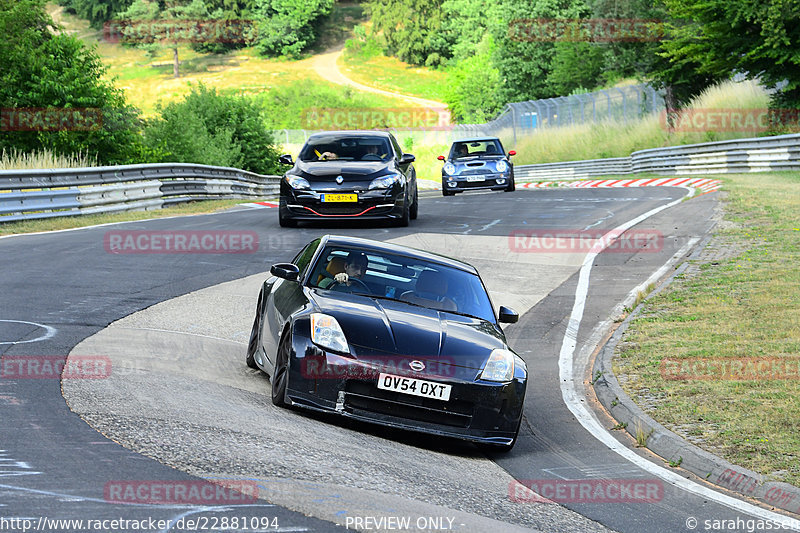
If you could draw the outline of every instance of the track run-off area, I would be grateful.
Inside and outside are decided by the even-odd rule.
[[[207,519],[208,531],[442,531],[597,531],[648,532],[704,530],[704,521],[770,521],[784,517],[669,466],[619,432],[591,395],[589,363],[597,346],[636,292],[666,276],[700,244],[719,220],[719,192],[707,182],[665,182],[634,186],[597,181],[597,186],[568,188],[522,187],[514,193],[471,193],[445,199],[432,191],[421,196],[419,217],[408,229],[361,223],[301,225],[298,229],[279,229],[276,210],[243,206],[220,213],[149,220],[0,239],[0,353],[5,361],[33,361],[69,367],[88,360],[103,368],[92,376],[58,376],[4,375],[0,382],[0,516],[20,519],[131,520],[162,520],[151,531],[178,531],[189,520]],[[273,263],[289,261],[304,244],[325,233],[359,236],[416,247],[465,260],[478,268],[496,307],[503,304],[520,312],[520,322],[503,327],[511,345],[527,363],[530,374],[522,430],[513,451],[488,455],[470,444],[276,408],[271,404],[269,379],[244,364],[259,287]],[[254,236],[257,246],[224,253],[167,253],[163,250],[116,250],[108,246],[110,233],[126,231],[194,235],[239,233]],[[124,497],[126,488],[143,484],[190,487],[203,481],[252,489],[253,497],[241,501],[223,496],[197,501]],[[521,488],[526,484],[545,490],[565,486],[568,493],[547,496]],[[579,236],[564,243],[551,236],[557,232]],[[567,494],[582,482],[595,492]],[[86,531],[86,524],[72,524],[57,531]],[[625,494],[611,494],[609,480]]]

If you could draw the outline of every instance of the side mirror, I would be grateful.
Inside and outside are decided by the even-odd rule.
[[[411,154],[403,154],[403,155],[400,160],[400,164],[407,164],[411,163],[415,161],[415,156]]]
[[[517,312],[511,309],[504,306],[499,307],[499,322],[504,323],[514,323],[518,322],[519,316]]]
[[[286,165],[294,165],[294,163],[291,155],[289,154],[285,154],[287,155],[281,155],[278,159],[279,162]]]
[[[296,265],[289,263],[280,263],[272,266],[269,272],[273,275],[286,280],[293,281],[297,280],[299,273],[299,269]]]
[[[515,150],[511,150],[507,152],[508,157],[516,155],[516,151]]]
[[[443,155],[439,155],[437,158],[438,160],[443,161],[445,160],[445,157]]]

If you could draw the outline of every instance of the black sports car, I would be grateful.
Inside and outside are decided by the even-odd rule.
[[[395,220],[400,226],[407,226],[410,219],[416,219],[418,210],[418,195],[415,169],[412,164],[416,158],[410,154],[404,154],[398,142],[391,133],[376,131],[344,131],[319,133],[310,136],[301,150],[297,162],[293,162],[291,155],[283,155],[278,159],[282,164],[294,165],[280,181],[279,222],[282,227],[294,226],[298,220],[312,220],[344,218],[375,218]]]
[[[273,403],[332,413],[377,424],[469,440],[495,449],[508,450],[514,445],[519,430],[527,381],[525,362],[509,348],[499,322],[517,322],[518,314],[502,306],[497,317],[477,271],[470,265],[440,255],[371,240],[326,235],[309,243],[290,263],[273,265],[260,293],[246,359],[247,365],[271,375]]]
[[[513,166],[509,158],[517,154],[512,149],[506,153],[499,139],[495,138],[473,138],[457,140],[452,144],[448,157],[438,156],[438,160],[445,161],[442,171],[442,192],[444,196],[449,196],[468,190],[489,189],[511,191],[515,191],[515,182]]]

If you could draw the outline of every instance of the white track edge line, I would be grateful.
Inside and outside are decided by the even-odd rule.
[[[625,459],[653,475],[683,490],[703,497],[730,508],[765,520],[784,523],[788,517],[724,494],[685,478],[654,463],[640,456],[618,441],[611,435],[584,403],[576,387],[573,365],[574,352],[577,346],[577,335],[582,319],[589,286],[589,279],[593,262],[601,249],[588,253],[581,267],[572,310],[563,340],[559,358],[559,368],[560,386],[565,404],[581,425],[602,443]],[[604,236],[600,242],[608,243],[608,235],[616,235],[662,211],[680,203],[686,198],[694,195],[694,189],[688,189],[687,195],[662,206],[653,209],[613,229]]]

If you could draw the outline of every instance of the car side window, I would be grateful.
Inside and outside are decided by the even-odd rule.
[[[403,151],[400,146],[399,144],[393,135],[390,135],[390,139],[395,152],[396,157],[398,160],[402,157],[403,153]]]
[[[300,272],[300,277],[304,274],[314,255],[321,239],[316,239],[307,245],[292,261],[298,267]]]

